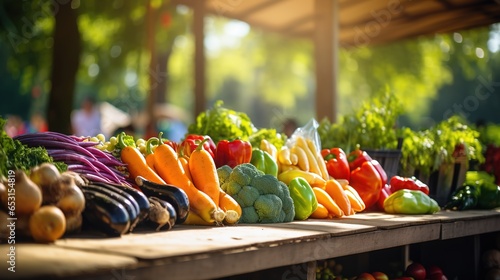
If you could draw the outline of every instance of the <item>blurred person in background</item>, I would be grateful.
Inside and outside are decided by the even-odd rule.
[[[9,115],[7,117],[5,125],[4,130],[9,137],[12,137],[23,134],[27,132],[27,129],[25,124],[21,117],[16,115]]]
[[[83,101],[80,109],[73,112],[71,116],[72,130],[73,134],[77,136],[95,136],[102,132],[101,123],[101,115],[98,107],[95,101],[92,97],[86,97]]]
[[[29,133],[42,132],[46,132],[48,129],[47,123],[45,119],[39,112],[35,113],[30,117],[30,121],[28,127],[28,131]]]
[[[293,118],[288,118],[284,120],[282,128],[283,133],[284,133],[288,136],[286,137],[290,137],[298,127],[299,126],[297,120]]]

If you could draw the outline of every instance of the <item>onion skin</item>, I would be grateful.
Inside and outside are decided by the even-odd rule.
[[[15,192],[15,213],[20,216],[25,215],[29,215],[39,209],[42,203],[42,193],[39,187],[21,170],[17,170],[15,173],[15,187],[13,188]],[[3,193],[1,198],[4,209],[8,209],[9,197],[9,191],[12,189],[10,188]]]
[[[82,190],[75,184],[75,180],[72,174],[68,173],[63,173],[57,182],[61,191],[61,195],[55,205],[63,212],[66,219],[66,233],[79,232],[81,228],[82,224],[82,213],[85,207],[85,197]]]
[[[63,194],[56,204],[56,206],[60,208],[66,216],[72,216],[77,214],[81,214],[84,209],[85,205],[85,198],[80,188],[73,183],[72,185],[68,185],[63,189]]]
[[[43,206],[31,215],[29,222],[29,226],[31,234],[33,238],[36,242],[47,243],[52,242],[62,237],[66,230],[66,219],[63,212],[55,206],[51,205]]]
[[[41,164],[32,168],[30,174],[30,179],[37,185],[43,189],[44,188],[53,184],[59,178],[60,174],[57,168],[53,164],[49,163],[43,163]]]

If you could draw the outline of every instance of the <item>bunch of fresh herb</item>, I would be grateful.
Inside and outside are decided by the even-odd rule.
[[[8,136],[4,129],[6,123],[6,119],[0,118],[0,170],[1,174],[0,175],[7,176],[8,170],[20,169],[26,171],[45,162],[54,163],[61,172],[67,170],[67,165],[60,162],[54,162],[52,158],[48,154],[46,149],[42,147],[28,147],[17,140],[15,140]]]
[[[205,111],[198,115],[195,122],[188,127],[188,133],[195,134],[206,135],[210,136],[215,143],[216,143],[223,139],[230,140],[239,139],[248,140],[249,136],[256,132],[257,130],[246,113],[237,111],[223,107],[223,100],[217,100],[211,109]]]
[[[469,160],[475,160],[479,162],[484,162],[484,158],[482,144],[479,139],[479,132],[467,124],[465,120],[459,116],[455,115],[433,126],[426,130],[418,131],[413,131],[407,127],[403,132],[403,136],[401,164],[402,170],[407,170],[411,169],[418,170],[424,174],[429,174],[439,169],[442,164],[453,163],[456,157],[465,156]]]
[[[354,150],[358,146],[362,149],[396,149],[398,141],[397,136],[397,119],[401,113],[401,108],[400,103],[396,96],[387,90],[374,95],[371,99],[364,103],[354,112],[345,116],[337,123],[332,124],[329,120],[325,119],[321,121],[318,130],[323,148],[340,147],[347,152]]]

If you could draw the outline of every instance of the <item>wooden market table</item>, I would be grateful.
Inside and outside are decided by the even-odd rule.
[[[7,254],[11,245],[0,244],[0,279],[115,279],[119,280],[144,279],[212,279],[232,276],[284,266],[299,265],[300,271],[294,270],[285,271],[281,279],[315,279],[315,261],[397,247],[407,248],[413,244],[432,242],[444,242],[445,240],[478,236],[488,233],[500,232],[500,209],[493,210],[443,211],[430,215],[391,215],[376,212],[360,213],[347,217],[331,220],[311,220],[277,224],[242,225],[218,227],[176,225],[172,230],[161,232],[139,232],[125,235],[118,238],[103,238],[82,233],[59,240],[52,244],[21,243],[15,245],[16,263],[16,273],[8,272]]]

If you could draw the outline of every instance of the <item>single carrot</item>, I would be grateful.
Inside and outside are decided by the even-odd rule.
[[[194,184],[187,175],[180,161],[179,160],[177,152],[170,146],[166,144],[160,144],[156,149],[154,154],[155,162],[155,167],[160,176],[168,183],[180,188],[185,191],[188,197],[190,205],[190,211],[194,211],[198,215],[207,222],[222,222],[225,216],[224,212],[220,210],[213,200],[206,194],[196,188]]]
[[[184,155],[185,156],[179,156],[179,160],[182,166],[185,171],[187,177],[192,181],[193,181],[191,174],[189,170],[189,160],[188,156]]]
[[[313,190],[315,194],[319,204],[321,204],[325,207],[326,207],[329,213],[330,214],[335,217],[340,217],[344,216],[344,214],[342,210],[336,203],[328,194],[325,190],[318,187],[313,187]]]
[[[215,162],[213,158],[208,151],[203,148],[204,142],[208,140],[206,139],[200,143],[196,149],[192,152],[189,158],[188,169],[191,174],[192,179],[195,187],[201,191],[205,193],[214,201],[216,205],[219,205],[220,189],[219,178],[217,172],[217,168]]]
[[[329,213],[327,208],[321,204],[319,203],[318,202],[318,206],[316,210],[311,214],[309,218],[318,219],[324,219],[328,218]]]
[[[137,176],[141,176],[150,181],[161,184],[165,184],[165,182],[154,170],[150,168],[146,162],[145,158],[137,148],[130,146],[125,146],[121,151],[120,155],[122,162],[126,164],[131,178],[134,180]]]
[[[338,181],[334,179],[329,179],[328,181],[327,179],[325,186],[325,190],[333,199],[342,210],[345,215],[349,215],[351,212],[351,204],[349,199],[347,195],[342,187]]]

